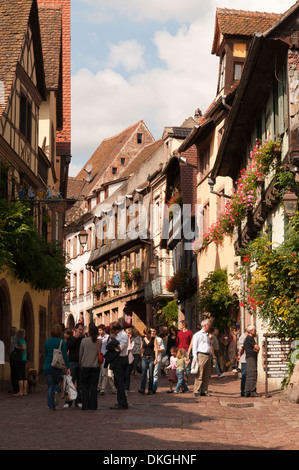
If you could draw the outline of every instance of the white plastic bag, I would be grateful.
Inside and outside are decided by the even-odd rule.
[[[64,375],[63,380],[63,390],[64,398],[68,399],[69,400],[75,400],[77,397],[77,392],[72,380],[72,377],[69,375]]]
[[[193,359],[191,365],[191,371],[190,369],[191,374],[197,374],[198,372],[198,362],[197,357],[193,357]]]

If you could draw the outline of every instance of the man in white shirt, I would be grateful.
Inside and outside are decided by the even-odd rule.
[[[192,351],[193,357],[197,357],[198,363],[198,372],[195,377],[194,386],[194,396],[209,396],[208,391],[209,381],[211,374],[211,354],[215,360],[216,358],[210,339],[209,332],[211,325],[211,320],[203,320],[201,323],[202,329],[193,335],[192,347]]]
[[[113,370],[111,370],[109,364],[108,367],[104,367],[105,365],[105,361],[101,364],[100,369],[101,369],[100,374],[98,386],[98,391],[100,391],[100,394],[103,395],[105,394],[108,383],[112,393],[116,393],[116,389],[114,383],[114,375]],[[102,343],[101,351],[104,357],[106,353],[106,346],[109,340],[109,335],[107,334],[105,325],[101,324],[98,328],[99,336],[98,338],[101,339]]]
[[[117,410],[127,409],[128,405],[125,390],[125,377],[126,371],[128,364],[128,347],[129,339],[127,333],[122,329],[121,325],[117,322],[112,324],[112,332],[116,333],[115,339],[120,343],[117,347],[120,353],[115,365],[114,370],[114,382],[117,392],[117,404],[109,409]]]

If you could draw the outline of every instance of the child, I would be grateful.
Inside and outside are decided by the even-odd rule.
[[[186,359],[186,353],[184,349],[180,347],[177,352],[176,362],[177,362],[176,374],[177,376],[177,384],[174,393],[179,393],[180,388],[182,388],[184,392],[189,392],[189,390],[186,384],[185,377],[185,364],[189,364],[190,360]]]
[[[177,381],[176,369],[177,367],[177,361],[176,356],[177,358],[177,353],[178,349],[176,347],[172,347],[170,350],[171,355],[170,358],[170,362],[169,366],[165,367],[165,369],[170,369],[169,375],[168,378],[170,386],[170,390],[166,393],[173,393],[173,387],[174,385]]]

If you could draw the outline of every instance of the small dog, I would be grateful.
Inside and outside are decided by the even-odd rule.
[[[28,388],[28,393],[35,393],[37,382],[38,384],[38,375],[36,370],[34,369],[29,369],[27,376]]]

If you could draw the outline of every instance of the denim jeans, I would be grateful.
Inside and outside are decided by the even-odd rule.
[[[159,375],[161,368],[161,360],[159,360],[155,366],[154,364],[153,379],[153,385],[152,387],[153,391],[157,391]]]
[[[142,370],[141,385],[141,389],[145,391],[147,376],[147,371],[149,371],[148,382],[148,390],[152,391],[153,385],[153,380],[154,362],[154,358],[148,358],[142,357]]]
[[[51,410],[56,408],[55,407],[54,396],[54,392],[58,392],[59,394],[60,389],[59,384],[62,379],[62,371],[58,369],[53,369],[55,370],[46,370],[44,371],[48,387],[47,398],[48,405]]]
[[[179,392],[182,386],[184,389],[184,391],[189,391],[189,390],[186,384],[184,376],[185,371],[184,370],[176,369],[176,373],[178,380],[175,390],[175,392]]]

